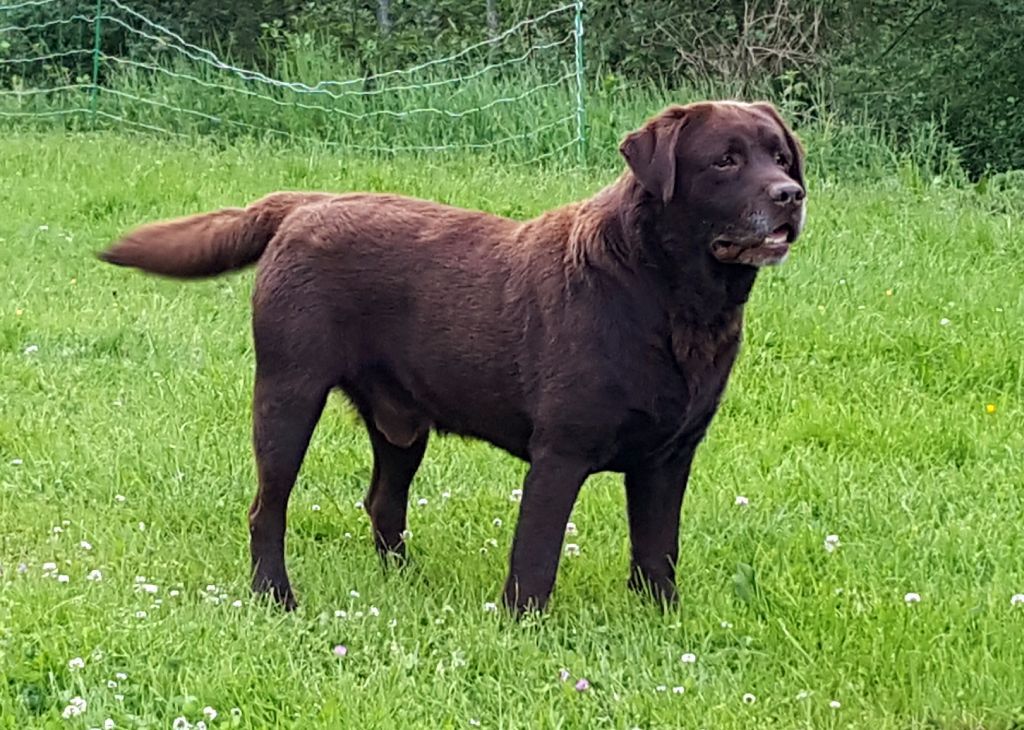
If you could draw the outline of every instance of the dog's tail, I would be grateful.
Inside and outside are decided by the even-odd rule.
[[[148,224],[132,231],[111,247],[99,253],[99,259],[116,265],[134,267],[154,274],[185,279],[210,277],[255,263],[259,258],[285,218],[299,206],[333,197],[324,193],[279,192],[271,194],[244,208],[228,208],[213,212]]]

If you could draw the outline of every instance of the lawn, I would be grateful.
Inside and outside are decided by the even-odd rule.
[[[807,233],[784,267],[762,272],[748,308],[745,343],[722,408],[697,458],[681,522],[680,608],[664,613],[626,590],[628,547],[621,480],[610,474],[590,479],[573,514],[579,554],[564,558],[549,613],[518,624],[485,607],[500,597],[524,465],[487,445],[435,437],[412,491],[409,569],[381,571],[361,500],[371,467],[367,438],[342,399],[332,399],[313,441],[291,505],[288,558],[301,609],[288,615],[249,598],[246,511],[255,487],[249,436],[253,367],[248,303],[252,272],[186,285],[101,265],[91,254],[129,227],[147,220],[246,202],[276,188],[389,190],[524,217],[596,190],[615,176],[615,169],[576,172],[499,168],[471,159],[377,162],[300,149],[165,143],[143,138],[7,133],[0,146],[0,728],[153,727],[204,720],[203,707],[218,712],[206,727],[484,728],[1020,728],[1024,722],[1024,602],[1011,599],[1024,591],[1024,208],[1010,195],[921,179],[905,170],[866,182],[812,174]]]

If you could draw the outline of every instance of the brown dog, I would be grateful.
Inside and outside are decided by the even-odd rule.
[[[365,419],[375,458],[367,502],[379,553],[403,555],[408,491],[432,429],[481,438],[529,462],[504,596],[505,604],[514,611],[545,606],[554,583],[566,523],[585,477],[599,471],[624,472],[632,550],[631,586],[673,601],[680,508],[693,456],[718,406],[740,343],[742,311],[760,266],[782,262],[803,224],[805,195],[801,147],[771,105],[718,102],[669,107],[626,138],[620,148],[629,170],[597,195],[523,222],[398,196],[362,194],[276,193],[242,209],[230,209],[141,227],[100,256],[108,262],[184,279],[211,276],[259,261],[252,306],[256,369],[253,415],[259,487],[249,514],[254,591],[271,593],[288,608],[296,605],[284,563],[285,507],[329,390],[340,387]]]

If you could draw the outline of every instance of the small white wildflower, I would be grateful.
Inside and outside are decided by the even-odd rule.
[[[580,553],[580,546],[574,543],[570,543],[565,545],[565,554],[568,556],[578,556]]]
[[[727,621],[722,621],[721,620],[720,625],[723,629],[729,629],[733,628],[733,624],[731,622]]]
[[[43,224],[38,227],[38,231],[45,232],[49,230],[49,226],[47,224]]]
[[[672,692],[676,694],[683,694],[685,691],[685,687],[681,686],[677,686],[673,687]]]
[[[134,578],[134,582],[137,584],[142,584],[147,582],[147,580],[146,576],[138,575]]]
[[[57,576],[57,578],[58,582],[63,583],[70,583],[70,579],[69,575],[61,574]]]
[[[578,532],[576,524],[571,521],[566,523],[566,535],[576,535]]]
[[[407,529],[406,529],[402,531],[401,536],[403,540],[408,540],[412,538],[413,534],[411,530]]]
[[[65,719],[69,719],[77,717],[85,712],[87,708],[87,702],[82,698],[77,696],[72,698],[62,712],[62,717]]]
[[[115,722],[112,718],[108,718],[104,720],[104,721],[102,726],[103,730],[115,730],[116,726]]]
[[[360,597],[360,593],[356,590],[352,589],[354,590],[350,590],[350,594],[349,592],[350,597],[354,598],[358,598]]]
[[[493,519],[492,523],[494,527],[498,527],[500,528],[503,524],[502,520],[499,518],[495,518]]]
[[[921,601],[921,597],[918,593],[914,592],[907,592],[904,597],[905,602],[909,604],[912,603],[917,603]]]
[[[52,529],[53,534],[58,535],[62,533],[63,533],[63,528],[60,526],[54,526]]]
[[[22,574],[26,573],[28,570],[28,565],[25,563],[19,563],[17,567],[17,573]]]
[[[122,503],[126,501],[126,497],[124,495],[118,494],[114,496],[114,500],[117,502]]]
[[[37,345],[33,344],[26,347],[23,354],[29,355],[38,352],[39,348]]]
[[[568,669],[562,668],[559,672],[560,681],[564,682],[568,681],[571,675]]]
[[[358,611],[354,612],[353,617],[356,619],[360,619],[364,617],[364,612],[362,611]]]
[[[215,594],[219,592],[219,588],[215,585],[213,584],[209,584],[205,587],[206,592]]]
[[[742,701],[747,704],[752,704],[756,702],[756,696],[750,693],[745,693],[742,697]]]
[[[141,531],[145,531],[146,527],[145,523],[141,521],[138,524],[138,529]]]
[[[356,501],[354,504],[354,508],[357,510],[362,510],[364,509],[364,505],[362,501]]]
[[[157,585],[149,583],[144,583],[140,585],[141,590],[147,593],[151,594],[155,594],[159,591],[159,587]]]
[[[97,582],[102,580],[102,574],[100,570],[96,569],[90,571],[86,577],[88,581]]]
[[[1010,600],[1011,606],[1024,605],[1024,593],[1017,593],[1012,596]]]
[[[174,598],[178,597],[181,593],[179,591],[175,589],[168,592],[169,597]]]
[[[123,702],[124,700],[124,695],[122,694],[114,694],[113,696],[116,702]]]
[[[842,706],[840,702],[836,700],[832,700],[829,704],[830,708],[834,709],[838,709]]]
[[[807,699],[809,696],[809,692],[802,690],[796,694],[796,700],[801,701]]]
[[[188,720],[184,716],[179,716],[173,720],[172,725],[172,730],[189,730],[191,726]]]
[[[380,612],[379,608],[375,606],[371,606],[369,610],[370,615],[375,617],[379,617],[380,613]]]
[[[124,681],[127,680],[128,676],[126,673],[120,672],[115,673],[115,678],[120,681]]]
[[[451,494],[449,491],[443,491],[441,495],[442,499],[446,500],[450,498]]]
[[[347,531],[344,534],[344,538],[347,539],[351,539],[352,537],[352,533]]]
[[[482,722],[478,719],[472,718],[470,718],[468,722],[470,726],[476,727],[480,727]]]
[[[241,600],[236,600],[232,602],[231,606],[235,608],[241,608],[243,604]]]
[[[497,607],[496,603],[492,602],[485,602],[483,605],[483,610],[486,612],[497,612]]]
[[[118,683],[116,681],[112,680],[108,680],[106,684],[108,689],[115,689],[118,687]]]
[[[426,498],[419,498],[417,501],[418,506],[423,507],[424,507],[428,505],[428,499]]]
[[[47,573],[51,573],[57,571],[57,566],[55,562],[46,562],[41,565],[43,571]]]
[[[135,617],[138,619],[143,619],[147,618],[147,614],[146,611],[140,610],[135,613]]]
[[[681,662],[684,663],[691,664],[695,663],[697,659],[695,654],[691,653],[684,653],[681,657]]]
[[[944,317],[939,320],[940,327],[941,326],[947,326],[951,324],[950,320]]]
[[[834,552],[840,545],[840,540],[837,534],[828,534],[824,540],[824,547],[827,552]]]
[[[735,496],[735,505],[740,506],[749,506],[749,500],[746,496],[740,495]]]
[[[494,548],[498,548],[498,543],[497,539],[493,538],[489,538],[485,541],[485,545]]]
[[[10,461],[10,465],[13,466],[19,466],[23,465],[23,460],[19,458],[15,458]]]
[[[212,722],[218,716],[218,712],[212,706],[207,706],[202,709],[202,713],[206,719]]]
[[[318,512],[322,509],[321,508],[319,504],[313,504],[310,509],[314,512]]]
[[[392,618],[388,623],[388,627],[390,628],[394,628],[396,627],[398,622],[396,618]]]
[[[666,685],[659,685],[655,687],[655,691],[661,693],[666,692],[668,688],[667,687]]]
[[[335,618],[343,619],[347,617],[347,612],[344,610],[336,610],[334,613]]]
[[[523,494],[522,489],[512,489],[509,497],[510,501],[517,502],[521,500]]]
[[[85,661],[80,657],[75,657],[68,661],[68,668],[73,671],[82,670],[85,666]]]
[[[80,542],[80,548],[86,551],[90,551],[93,547],[91,543],[88,542],[84,540]]]
[[[195,730],[207,730],[207,725],[205,721],[200,720],[195,724],[194,729]]]

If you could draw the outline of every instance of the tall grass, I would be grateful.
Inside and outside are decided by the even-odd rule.
[[[58,125],[77,130],[124,127],[105,114],[190,137],[204,136],[228,142],[242,138],[378,156],[409,152],[437,158],[450,151],[461,156],[468,151],[497,162],[518,164],[541,159],[557,165],[578,163],[576,111],[577,101],[571,43],[560,26],[540,38],[516,38],[419,71],[379,77],[352,66],[334,46],[305,36],[291,38],[278,51],[271,77],[312,86],[328,79],[347,83],[321,86],[318,93],[306,93],[241,77],[160,48],[136,48],[125,56],[103,58],[96,118],[87,113],[65,116],[51,114],[66,108],[90,109],[92,90],[87,78],[71,78],[57,70],[22,77],[37,79],[32,85],[20,80],[9,82],[24,93],[0,95],[0,110],[30,115],[0,119],[6,126],[35,127]],[[897,170],[925,181],[938,177],[963,181],[957,150],[947,141],[939,122],[920,125],[910,133],[897,136],[865,112],[860,119],[840,119],[831,111],[827,95],[819,91],[809,100],[767,88],[759,96],[776,102],[798,127],[821,177],[875,176]],[[593,68],[588,75],[586,94],[586,160],[597,167],[618,164],[616,149],[623,134],[666,104],[733,96],[729,88],[667,88],[655,80],[637,84]],[[33,94],[77,81],[77,88]]]

